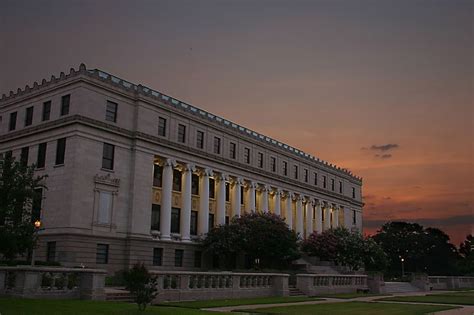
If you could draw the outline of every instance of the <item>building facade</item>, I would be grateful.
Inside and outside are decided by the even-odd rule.
[[[227,223],[232,217],[251,212],[270,212],[280,216],[303,238],[315,231],[319,232],[342,225],[350,229],[362,229],[361,179],[349,172],[280,142],[141,85],[136,85],[96,69],[90,71],[82,64],[79,68],[33,85],[1,97],[0,104],[0,153],[10,152],[18,159],[30,164],[36,164],[38,175],[47,174],[46,190],[42,192],[43,198],[33,204],[33,212],[43,221],[36,257],[41,260],[57,261],[66,266],[84,266],[105,268],[112,272],[143,260],[150,268],[172,270],[196,270],[210,266],[212,259],[204,256],[195,242],[213,226]]]

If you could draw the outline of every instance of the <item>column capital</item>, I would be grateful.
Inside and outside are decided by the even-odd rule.
[[[244,184],[244,182],[242,178],[240,177],[233,177],[231,181],[232,185],[238,185],[240,186]]]
[[[258,190],[262,192],[269,192],[271,190],[269,185],[265,184],[261,184],[263,185],[258,185]]]
[[[200,176],[211,176],[213,175],[213,171],[211,169],[207,168],[202,168],[201,170],[200,168],[198,172]]]
[[[276,188],[272,190],[271,189],[271,194],[277,196],[282,196],[283,193],[281,189],[280,188]]]
[[[285,192],[283,192],[283,197],[289,199],[293,199],[294,197],[294,193],[287,191]]]
[[[225,181],[229,179],[228,175],[222,172],[218,173],[214,173],[216,174],[214,176],[217,181]]]
[[[304,196],[300,194],[295,197],[296,201],[301,202],[303,202],[304,198]]]
[[[169,158],[166,159],[162,161],[162,165],[163,167],[168,166],[174,167],[173,168],[177,166],[177,164],[176,160]]]
[[[178,167],[181,172],[192,172],[192,173],[196,171],[196,168],[194,164],[187,163],[185,164],[179,165]]]
[[[257,187],[257,183],[251,180],[250,180],[246,182],[245,185],[245,186],[247,189],[250,188],[256,189]]]

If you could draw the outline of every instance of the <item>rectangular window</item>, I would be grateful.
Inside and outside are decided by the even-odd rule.
[[[153,186],[156,187],[162,187],[162,180],[163,170],[162,166],[158,165],[159,164],[154,164],[153,171]]]
[[[342,181],[339,181],[339,193],[341,193],[342,195],[343,191],[343,185]]]
[[[153,248],[153,266],[162,266],[163,248]]]
[[[288,174],[288,165],[286,161],[283,161],[283,173],[286,177]]]
[[[240,188],[241,192],[240,190],[240,201],[241,205],[244,205],[244,188],[242,185]]]
[[[29,147],[23,147],[21,150],[20,158],[20,162],[22,165],[26,165],[28,164],[29,152]]]
[[[335,189],[335,180],[333,179],[331,179],[331,190],[334,191]]]
[[[245,163],[250,164],[250,149],[248,148],[244,148],[244,159]]]
[[[34,107],[32,106],[27,108],[26,107],[25,118],[25,127],[31,125],[33,121],[33,115]]]
[[[197,148],[202,149],[204,148],[204,132],[200,131],[197,131],[196,136],[196,144]]]
[[[275,157],[271,157],[271,168],[272,172],[276,172],[276,159]]]
[[[214,137],[214,153],[216,154],[220,154],[221,150],[221,139],[217,137]]]
[[[112,170],[113,170],[114,166],[114,145],[106,143],[104,143],[103,146],[103,150],[102,167],[103,169]]]
[[[190,234],[193,235],[197,235],[198,217],[198,212],[196,211],[191,211],[190,231]]]
[[[151,230],[154,230],[159,231],[160,229],[160,212],[161,206],[157,204],[152,204],[152,208],[151,225]]]
[[[296,165],[295,164],[293,169],[294,171],[294,179],[298,179],[298,166]]]
[[[192,174],[192,181],[191,194],[194,195],[199,195],[199,176],[195,174]]]
[[[166,132],[167,120],[165,118],[159,117],[158,126],[158,135],[164,137],[166,136]]]
[[[229,225],[230,223],[230,217],[229,216],[225,216],[225,225]]]
[[[180,208],[175,208],[173,207],[171,211],[171,233],[180,233]]]
[[[97,222],[100,224],[110,224],[110,215],[112,211],[112,193],[110,192],[100,191],[99,194],[99,205],[98,209]]]
[[[186,126],[181,124],[179,124],[178,127],[178,141],[182,143],[185,143],[186,141]]]
[[[47,246],[46,261],[49,262],[55,262],[56,258],[56,242],[54,241],[50,242],[47,242]]]
[[[14,113],[10,113],[9,127],[9,131],[12,131],[16,129],[17,112],[12,112]]]
[[[195,251],[194,254],[194,267],[197,268],[201,268],[202,262],[202,252],[200,251]]]
[[[225,185],[225,201],[228,202],[230,201],[230,187],[229,183],[226,182]]]
[[[42,114],[42,121],[46,121],[50,120],[51,106],[51,101],[47,101],[43,103]]]
[[[318,184],[318,174],[316,173],[314,173],[314,185],[317,186]]]
[[[182,187],[182,175],[181,171],[177,170],[178,169],[173,169],[173,185],[172,189],[175,191],[181,191]]]
[[[34,194],[32,202],[31,220],[34,222],[38,220],[41,220],[41,214],[43,195],[43,190],[42,188],[38,188],[34,190]]]
[[[321,213],[321,219],[324,223],[325,219],[325,212],[327,211],[322,210]]]
[[[309,176],[308,169],[303,170],[306,171],[303,173],[305,173],[304,177],[304,181],[307,182],[308,182]]]
[[[115,123],[117,119],[117,114],[118,104],[114,102],[108,101],[107,100],[106,111],[106,118],[105,116],[106,121],[110,121]]]
[[[215,180],[213,178],[209,178],[209,198],[210,198],[214,199],[215,197]]]
[[[96,259],[96,263],[99,264],[108,264],[109,249],[109,245],[107,244],[97,244]]]
[[[236,159],[236,143],[230,142],[230,146],[229,150],[230,150],[229,154],[231,159]]]
[[[327,188],[327,177],[325,176],[323,176],[323,188]]]
[[[184,250],[180,249],[176,249],[175,252],[175,267],[182,267],[183,263]]]
[[[356,212],[357,211],[353,210],[353,217],[352,215],[353,219],[353,225],[356,225],[357,220],[356,217]]]
[[[258,164],[260,168],[263,168],[264,163],[263,158],[263,153],[259,152],[258,155]]]
[[[64,164],[65,158],[66,140],[66,138],[62,138],[57,140],[56,152],[56,156],[55,165],[60,165]]]
[[[45,166],[46,154],[47,144],[46,142],[44,143],[40,143],[38,147],[37,163],[36,167],[39,168],[44,168]]]
[[[356,199],[354,198],[356,198],[355,193],[355,187],[352,187],[352,198]]]
[[[67,115],[69,114],[70,100],[70,95],[63,95],[61,99],[61,108],[60,115],[62,116]]]
[[[213,228],[214,226],[214,215],[213,213],[209,213],[209,229]]]

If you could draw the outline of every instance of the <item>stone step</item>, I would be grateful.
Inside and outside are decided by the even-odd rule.
[[[133,298],[130,294],[129,292],[106,292],[106,300],[109,301],[128,302],[133,302]]]
[[[299,288],[293,287],[289,287],[289,296],[305,296],[305,294],[298,289]]]

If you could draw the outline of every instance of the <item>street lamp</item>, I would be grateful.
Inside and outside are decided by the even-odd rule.
[[[37,236],[37,234],[41,226],[41,221],[38,219],[34,221],[34,229],[35,227],[34,235],[35,240]],[[34,245],[32,249],[31,260],[31,266],[34,266],[35,264],[35,248]]]
[[[404,276],[404,258],[401,258],[401,265],[402,275],[402,279]]]

